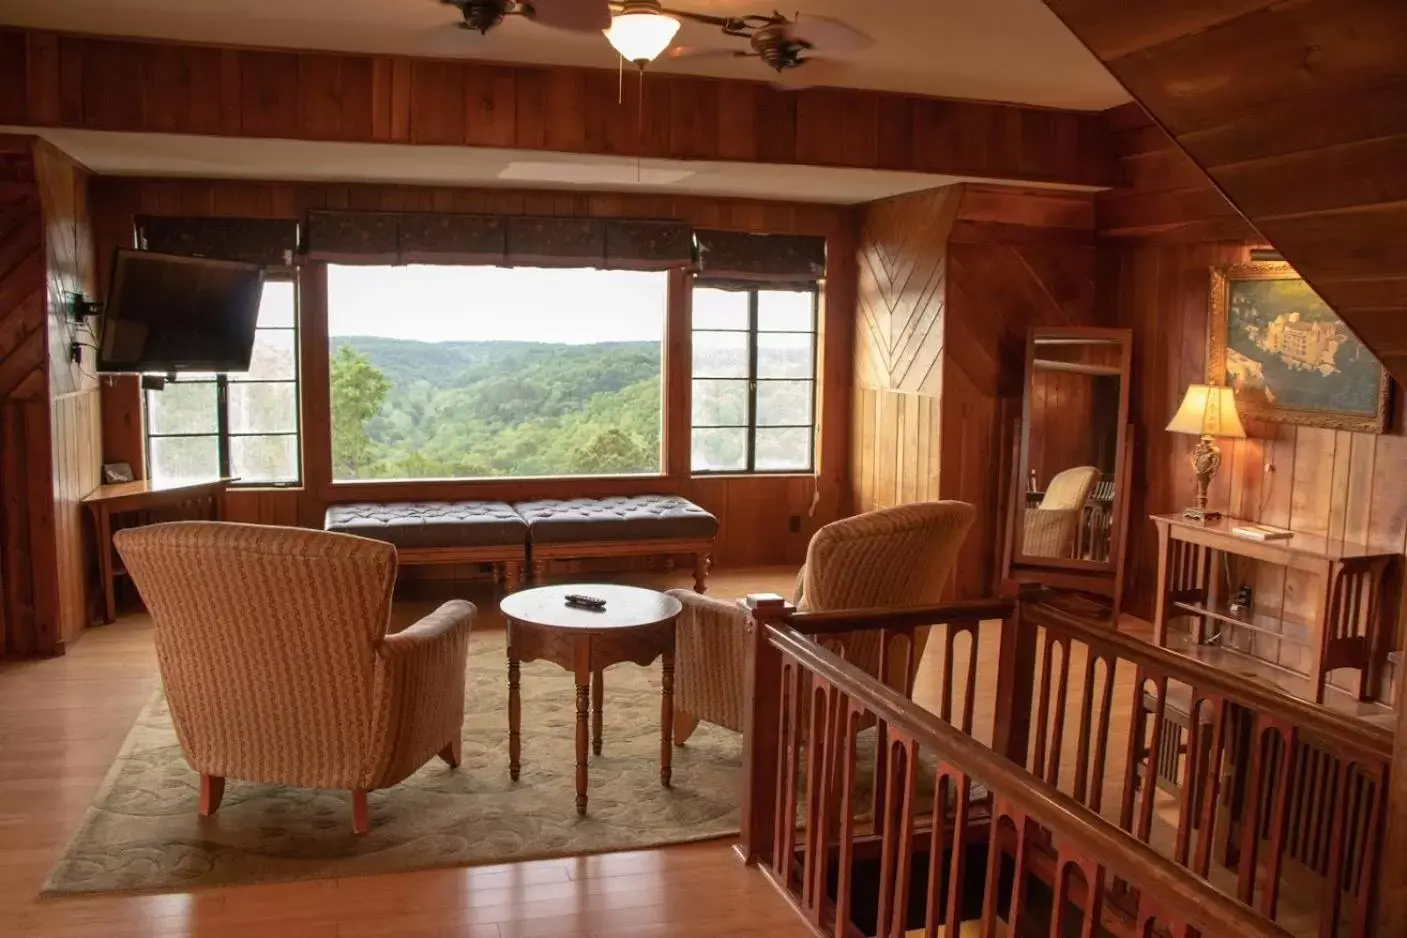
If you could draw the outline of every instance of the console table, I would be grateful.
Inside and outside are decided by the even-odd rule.
[[[1386,631],[1383,580],[1399,555],[1347,541],[1300,533],[1281,540],[1262,541],[1234,535],[1231,529],[1254,522],[1229,517],[1202,523],[1171,514],[1152,516],[1158,532],[1159,557],[1154,619],[1155,643],[1166,647],[1168,620],[1188,616],[1195,618],[1192,641],[1204,645],[1207,621],[1212,620],[1286,640],[1283,634],[1267,626],[1266,619],[1288,621],[1283,609],[1272,613],[1233,614],[1221,592],[1222,554],[1238,556],[1316,574],[1321,586],[1314,600],[1315,613],[1308,622],[1294,620],[1308,631],[1314,703],[1322,703],[1326,673],[1343,667],[1359,670],[1358,699],[1373,700],[1374,685],[1386,652],[1382,645]]]
[[[222,478],[202,482],[166,483],[148,480],[102,485],[83,499],[93,518],[103,595],[103,622],[114,622],[116,614],[115,581],[123,572],[115,559],[112,544],[113,518],[120,515],[181,507],[190,507],[192,520],[222,520],[224,512],[224,493],[232,478]]]

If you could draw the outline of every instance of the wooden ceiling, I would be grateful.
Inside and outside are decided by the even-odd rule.
[[[1177,3],[1130,3],[1125,0],[1044,0],[1180,144],[1267,239],[1287,258],[1401,381],[1407,381],[1407,113],[1407,3],[1402,0],[1205,0]]]

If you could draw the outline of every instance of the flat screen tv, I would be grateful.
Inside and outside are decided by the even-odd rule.
[[[264,269],[256,264],[120,249],[114,255],[98,357],[99,372],[241,372],[249,370],[264,279]]]

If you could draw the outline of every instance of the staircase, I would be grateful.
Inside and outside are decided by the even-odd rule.
[[[772,881],[817,934],[842,938],[958,935],[1151,938],[1374,936],[1391,737],[1381,729],[1339,717],[1173,653],[1086,623],[1033,599],[952,603],[913,609],[799,614],[784,604],[754,605],[747,674],[742,855]],[[931,629],[925,667],[939,688],[931,711],[912,702],[911,658],[917,630]],[[869,676],[844,660],[854,636],[877,632],[893,675]],[[993,678],[979,660],[996,663],[995,712],[981,706],[975,689]]]

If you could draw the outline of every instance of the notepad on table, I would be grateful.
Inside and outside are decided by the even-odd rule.
[[[1263,524],[1250,524],[1234,527],[1231,533],[1238,536],[1256,540],[1278,540],[1287,539],[1293,536],[1293,532],[1287,529]]]

